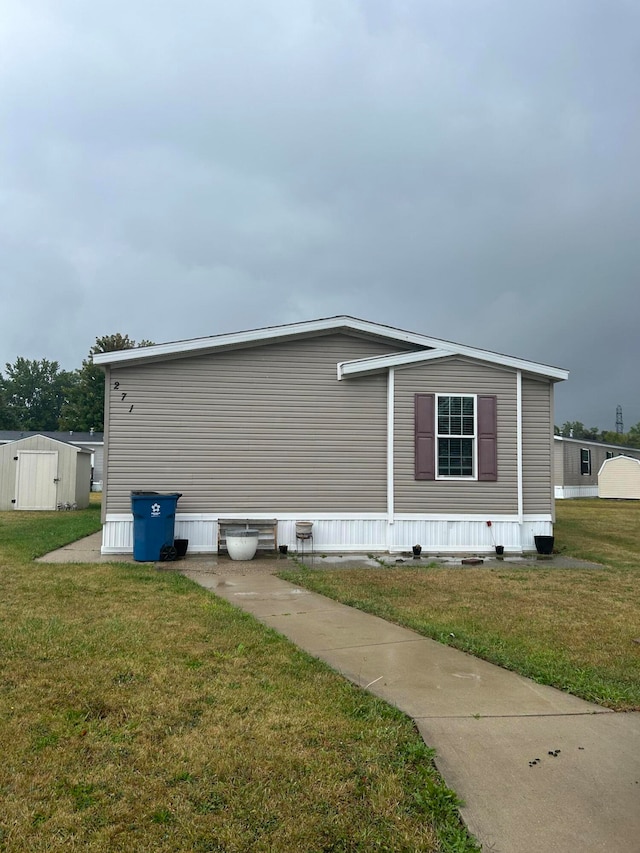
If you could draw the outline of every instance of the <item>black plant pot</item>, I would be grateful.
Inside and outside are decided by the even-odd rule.
[[[500,545],[496,545],[495,548],[495,552],[497,556],[503,556],[504,554],[504,546]]]
[[[184,558],[186,556],[188,545],[188,539],[174,539],[174,546],[176,550],[176,554],[178,559]]]
[[[286,545],[278,545],[280,554],[285,554],[285,556],[288,552],[288,545],[284,544]]]
[[[538,554],[545,555],[551,555],[553,552],[554,540],[554,536],[546,536],[540,535],[534,537],[535,546]]]
[[[417,559],[420,557],[422,549],[420,545],[414,545],[416,546],[412,546],[412,550],[414,558]]]

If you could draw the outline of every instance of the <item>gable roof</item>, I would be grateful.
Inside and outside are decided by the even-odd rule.
[[[93,362],[99,365],[140,363],[218,351],[253,344],[262,344],[274,341],[290,340],[296,337],[343,331],[386,340],[391,344],[410,344],[417,348],[411,352],[393,353],[385,356],[341,363],[338,367],[338,379],[350,374],[367,372],[455,355],[460,355],[544,376],[555,381],[567,379],[569,374],[566,370],[451,342],[344,315],[310,321],[262,328],[234,333],[174,342],[94,355]]]
[[[338,379],[348,375],[367,373],[391,367],[400,367],[453,356],[463,356],[514,369],[519,369],[525,372],[546,377],[558,381],[568,379],[568,371],[562,369],[517,358],[461,345],[447,343],[446,347],[440,345],[430,350],[406,353],[399,353],[338,363]]]

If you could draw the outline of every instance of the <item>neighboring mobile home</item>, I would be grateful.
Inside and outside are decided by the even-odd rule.
[[[334,318],[94,355],[106,372],[105,431],[105,486],[103,494],[103,554],[132,551],[131,490],[180,493],[175,535],[189,539],[189,551],[212,552],[217,549],[219,519],[275,519],[278,543],[296,547],[295,522],[311,520],[316,551],[405,551],[419,543],[425,553],[491,551],[496,543],[513,552],[534,549],[534,534],[551,535],[554,518],[553,475],[553,386],[568,377],[567,371],[348,317]]]
[[[606,459],[602,464],[598,473],[598,493],[600,498],[619,499],[640,499],[640,459],[631,457],[627,455],[620,455]]]
[[[640,460],[640,449],[636,449],[593,441],[569,438],[555,435],[554,440],[554,477],[555,495],[557,499],[587,497],[598,497],[598,473],[604,461],[623,454]]]
[[[89,504],[91,469],[91,452],[70,444],[37,434],[1,445],[0,448],[0,510],[55,510],[59,508],[86,508]]]

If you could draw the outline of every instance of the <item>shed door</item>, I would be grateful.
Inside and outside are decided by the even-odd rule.
[[[27,510],[56,510],[58,458],[58,451],[20,451],[18,455],[16,487],[16,509]]]

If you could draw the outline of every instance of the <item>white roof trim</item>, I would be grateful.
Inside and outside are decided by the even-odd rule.
[[[90,450],[75,445],[70,442],[58,439],[55,439],[49,436],[44,435],[41,433],[34,433],[33,435],[20,438],[5,442],[2,446],[13,445],[27,441],[36,438],[42,438],[46,440],[73,450],[75,453],[90,453]]]
[[[461,355],[526,372],[540,375],[557,380],[566,380],[569,375],[568,371],[520,359],[457,345],[449,345],[446,349],[441,347],[422,352],[404,353],[338,363],[338,380],[350,374],[360,374],[393,367],[397,367],[457,355]]]
[[[445,350],[440,348],[418,352],[400,353],[366,358],[338,363],[337,368],[337,374],[339,380],[346,376],[354,374],[361,374],[414,363],[451,356],[456,353],[451,350]]]
[[[309,333],[336,330],[343,328],[424,346],[426,340],[423,336],[346,316],[339,316],[330,318],[258,329],[170,343],[113,352],[95,354],[92,359],[95,364],[107,364],[131,361],[141,361],[167,355],[179,355],[213,350],[245,343],[262,342]]]
[[[235,333],[175,342],[114,352],[95,354],[92,359],[95,364],[118,364],[140,362],[171,356],[179,356],[217,350],[245,344],[266,342],[305,334],[344,329],[385,338],[392,341],[409,343],[428,348],[428,352],[408,354],[404,353],[386,357],[390,359],[401,359],[407,355],[413,355],[416,361],[453,354],[462,355],[535,373],[559,380],[568,379],[568,371],[536,363],[513,358],[488,351],[465,346],[371,322],[347,316],[338,316],[311,321],[263,328]],[[388,366],[405,363],[413,363],[393,360]],[[430,354],[434,349],[440,352],[438,356]],[[380,369],[383,365],[379,364],[376,368],[369,369]]]
[[[625,445],[617,445],[603,442],[592,439],[577,439],[553,434],[554,441],[567,442],[583,446],[596,447],[608,449],[614,449],[635,452],[640,452],[640,448],[636,448]],[[636,457],[628,457],[632,459]]]

